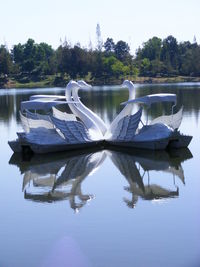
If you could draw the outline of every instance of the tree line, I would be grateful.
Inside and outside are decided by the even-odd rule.
[[[24,45],[20,43],[13,46],[9,51],[5,45],[0,45],[0,73],[1,81],[10,77],[22,83],[26,83],[32,81],[38,81],[49,75],[54,76],[55,85],[67,80],[87,77],[90,80],[98,80],[106,82],[110,79],[118,79],[127,77],[131,78],[136,76],[153,77],[187,76],[200,77],[200,45],[195,41],[192,43],[188,41],[178,43],[175,37],[169,36],[163,40],[157,37],[154,37],[143,43],[136,51],[135,55],[131,55],[129,45],[125,42],[121,40],[115,43],[113,39],[109,38],[103,43],[99,37],[98,42],[97,49],[87,48],[83,47],[78,43],[73,46],[66,41],[60,45],[57,49],[53,49],[48,43],[41,43],[37,44],[33,39],[29,39]]]

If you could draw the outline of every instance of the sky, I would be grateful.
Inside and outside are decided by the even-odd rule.
[[[200,0],[169,0],[167,1],[159,0],[75,0],[71,1],[67,0],[0,0],[1,15],[0,16],[0,44],[6,44],[10,49],[14,44],[25,43],[30,38],[34,39],[36,43],[45,42],[56,48],[60,45],[60,41],[68,40],[73,46],[78,42],[85,47],[89,46],[90,39],[95,49],[96,43],[96,24],[100,24],[102,38],[105,43],[108,36],[114,39],[115,43],[120,40],[127,42],[131,48],[132,54],[140,46],[150,38],[154,36],[165,38],[169,35],[176,37],[179,42],[188,40],[192,42],[195,35],[198,43],[200,43]]]

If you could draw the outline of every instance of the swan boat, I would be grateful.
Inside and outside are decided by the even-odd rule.
[[[96,146],[101,146],[103,139],[103,134],[106,130],[105,126],[102,120],[95,114],[83,105],[78,96],[78,89],[83,88],[91,87],[81,80],[79,84],[73,81],[68,83],[66,90],[65,96],[45,95],[37,95],[31,96],[29,101],[21,102],[21,107],[20,116],[24,132],[17,133],[18,138],[16,140],[8,142],[11,148],[15,152],[23,152],[30,151],[38,154],[84,148]],[[60,105],[67,105],[73,113],[71,114],[61,111],[56,107]],[[39,113],[40,111],[48,113],[44,115]],[[74,99],[71,98],[73,94]],[[31,112],[33,109],[35,112]]]
[[[108,131],[107,141],[110,145],[156,150],[160,150],[165,149],[168,147],[174,148],[178,148],[187,147],[191,141],[192,136],[184,135],[179,132],[178,129],[181,123],[182,119],[183,107],[176,113],[173,112],[175,105],[176,107],[177,98],[175,94],[156,94],[148,95],[138,98],[134,98],[132,93],[133,89],[133,84],[129,81],[124,81],[123,86],[129,87],[129,100],[120,104],[125,106],[118,116],[115,119],[111,125]],[[141,120],[142,114],[142,106],[136,113],[132,114],[133,104],[146,105],[149,109],[153,103],[163,103],[165,102],[171,102],[173,103],[171,115],[166,115],[158,117],[153,120],[148,125],[148,112],[147,115],[147,120],[145,125]],[[139,128],[139,123],[143,124],[141,128]]]
[[[8,142],[11,148],[15,152],[22,152],[30,151],[38,154],[92,147],[104,148],[111,145],[156,150],[162,150],[169,146],[178,148],[188,146],[192,138],[191,136],[182,135],[178,130],[181,123],[183,107],[174,115],[173,110],[176,103],[176,94],[160,94],[148,95],[139,98],[135,98],[135,90],[132,82],[125,80],[122,85],[129,89],[129,100],[121,104],[125,106],[112,122],[108,129],[102,119],[84,105],[81,101],[78,95],[79,89],[86,89],[92,87],[83,81],[70,81],[66,87],[65,96],[47,95],[32,95],[28,101],[21,102],[21,107],[20,116],[24,132],[17,133],[18,137],[16,140]],[[170,102],[174,103],[171,115],[158,117],[149,124],[144,125],[141,119],[142,115],[142,106],[138,111],[133,114],[134,104],[146,105],[149,107],[154,103],[161,103],[163,102]],[[61,111],[56,107],[63,104],[68,106],[72,113],[67,113]],[[39,109],[44,114],[38,113]],[[139,123],[143,125],[139,129]]]

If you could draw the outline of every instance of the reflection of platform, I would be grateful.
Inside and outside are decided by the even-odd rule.
[[[113,151],[108,151],[108,153],[116,167],[120,170],[121,174],[125,177],[129,185],[124,189],[132,194],[132,200],[124,199],[128,206],[133,208],[140,197],[145,200],[163,199],[177,197],[179,196],[179,188],[175,184],[175,176],[179,177],[183,184],[185,182],[184,174],[181,162],[193,157],[189,149],[171,150],[167,152],[165,151],[151,151],[141,152],[141,150],[135,150],[134,152],[126,149],[120,150],[120,152],[115,150]],[[173,190],[165,188],[163,186],[156,184],[151,184],[149,172],[153,170],[171,173],[173,176],[175,189]],[[148,183],[149,184],[145,185],[143,179],[146,172],[148,176]],[[141,174],[141,169],[143,170],[143,174]]]
[[[189,149],[184,149],[165,151],[154,151],[130,150],[126,148],[120,148],[120,150],[110,147],[115,150],[97,151],[93,149],[88,149],[87,152],[82,150],[73,152],[55,153],[43,156],[41,155],[34,155],[28,159],[19,158],[19,155],[13,154],[9,162],[11,164],[17,165],[24,176],[22,189],[24,192],[24,198],[38,202],[51,202],[63,200],[69,200],[71,208],[77,211],[86,204],[88,200],[92,199],[94,195],[88,194],[83,194],[81,188],[81,184],[87,176],[88,176],[101,166],[107,154],[111,157],[112,161],[126,179],[129,185],[124,189],[132,194],[132,200],[123,199],[129,207],[134,207],[139,197],[146,200],[163,199],[175,197],[179,196],[179,190],[174,181],[174,189],[169,189],[162,185],[150,183],[150,171],[160,171],[172,174],[175,182],[175,177],[179,177],[183,184],[185,183],[184,172],[181,163],[186,160],[193,157]],[[148,184],[144,184],[144,176],[147,172],[148,178]],[[143,169],[143,174],[140,173]]]
[[[16,164],[24,174],[23,185],[24,197],[33,201],[42,202],[50,202],[68,199],[70,203],[71,208],[77,211],[86,204],[87,201],[93,198],[93,195],[83,194],[81,190],[81,184],[86,177],[97,169],[101,165],[105,158],[105,152],[101,151],[93,153],[94,149],[83,153],[80,151],[60,154],[53,154],[43,157],[34,155],[30,161],[18,160],[13,156],[10,160],[10,164]],[[79,201],[76,200],[78,196]]]

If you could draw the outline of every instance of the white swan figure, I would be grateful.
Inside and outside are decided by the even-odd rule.
[[[126,116],[130,116],[132,114],[133,106],[131,105],[126,105],[122,110],[116,117],[111,124],[106,134],[106,139],[112,139],[112,135],[116,134],[119,130],[118,127],[118,123],[119,123],[121,119],[125,118]],[[132,82],[128,80],[125,80],[122,85],[122,87],[127,88],[128,88],[129,92],[129,100],[135,99],[135,90],[134,86]]]
[[[107,128],[104,122],[101,118],[88,108],[81,102],[79,97],[78,96],[78,92],[79,88],[75,88],[72,90],[72,94],[74,101],[79,102],[75,105],[84,112],[97,124],[103,135],[106,133],[107,129]],[[81,80],[80,80],[77,82],[82,89],[86,88],[90,88],[93,86],[88,85],[85,81]]]
[[[87,129],[92,140],[99,140],[103,139],[103,135],[100,129],[95,121],[90,117],[91,113],[88,108],[84,108],[84,105],[81,105],[79,99],[79,103],[68,103],[69,107],[74,115],[78,117],[83,123],[84,125]],[[67,84],[65,93],[66,99],[66,100],[70,102],[71,100],[71,93],[73,93],[74,98],[75,96],[74,102],[76,102],[75,99],[78,99],[78,96],[76,92],[78,92],[78,91],[81,87],[78,83],[74,81],[71,81]]]

